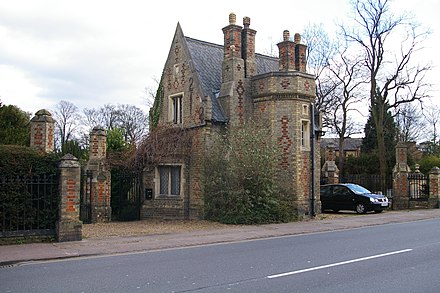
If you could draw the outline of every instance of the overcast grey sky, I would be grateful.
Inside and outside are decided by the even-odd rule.
[[[222,28],[227,25],[229,12],[235,12],[240,25],[244,16],[251,17],[251,28],[257,30],[256,43],[256,53],[267,53],[271,47],[281,40],[283,30],[288,29],[291,33],[300,32],[310,23],[323,23],[330,33],[335,29],[335,22],[342,22],[348,12],[348,0],[315,0],[299,1],[285,0],[273,1],[237,0],[205,1],[201,0],[171,1],[167,0],[157,1],[126,0],[122,1],[73,0],[0,0],[0,100],[5,104],[12,104],[33,113],[42,108],[51,109],[61,100],[68,100],[80,108],[100,107],[104,104],[131,104],[147,109],[144,99],[144,87],[156,88],[155,79],[159,79],[170,47],[176,26],[179,21],[186,36],[218,44],[223,42]],[[440,0],[395,0],[393,5],[396,15],[404,10],[412,12],[419,21],[433,32],[425,44],[424,56],[436,66],[430,75],[434,83],[440,78],[440,22],[437,14],[440,9]],[[439,98],[439,91],[434,91],[434,97]]]

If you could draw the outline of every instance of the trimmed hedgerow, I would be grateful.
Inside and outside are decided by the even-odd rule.
[[[27,147],[12,145],[0,145],[0,176],[21,175],[19,176],[27,175],[25,176],[42,175],[44,174],[49,175],[57,174],[58,170],[59,155],[55,154],[42,154],[33,149]]]

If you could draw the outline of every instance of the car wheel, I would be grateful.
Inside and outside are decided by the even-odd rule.
[[[378,213],[380,213],[384,211],[382,210],[376,210],[373,212]]]
[[[362,214],[366,213],[366,208],[364,204],[363,203],[359,203],[357,204],[355,209],[358,214]]]

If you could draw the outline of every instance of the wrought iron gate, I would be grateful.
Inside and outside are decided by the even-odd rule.
[[[112,170],[111,187],[111,197],[112,219],[115,220],[124,221],[139,220],[141,211],[141,202],[143,195],[142,173],[134,172],[123,170]]]
[[[409,195],[409,200],[412,201],[427,201],[429,198],[429,182],[428,177],[421,173],[410,173],[409,175],[408,173]]]
[[[85,224],[90,224],[92,219],[91,218],[91,203],[92,205],[91,199],[91,195],[93,180],[93,174],[91,170],[87,170],[82,172],[81,177],[80,206],[80,220]]]

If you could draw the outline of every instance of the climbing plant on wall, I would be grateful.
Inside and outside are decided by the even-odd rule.
[[[150,130],[151,130],[157,127],[159,121],[160,115],[162,108],[164,94],[163,89],[163,75],[162,75],[156,94],[152,108],[150,110]]]

